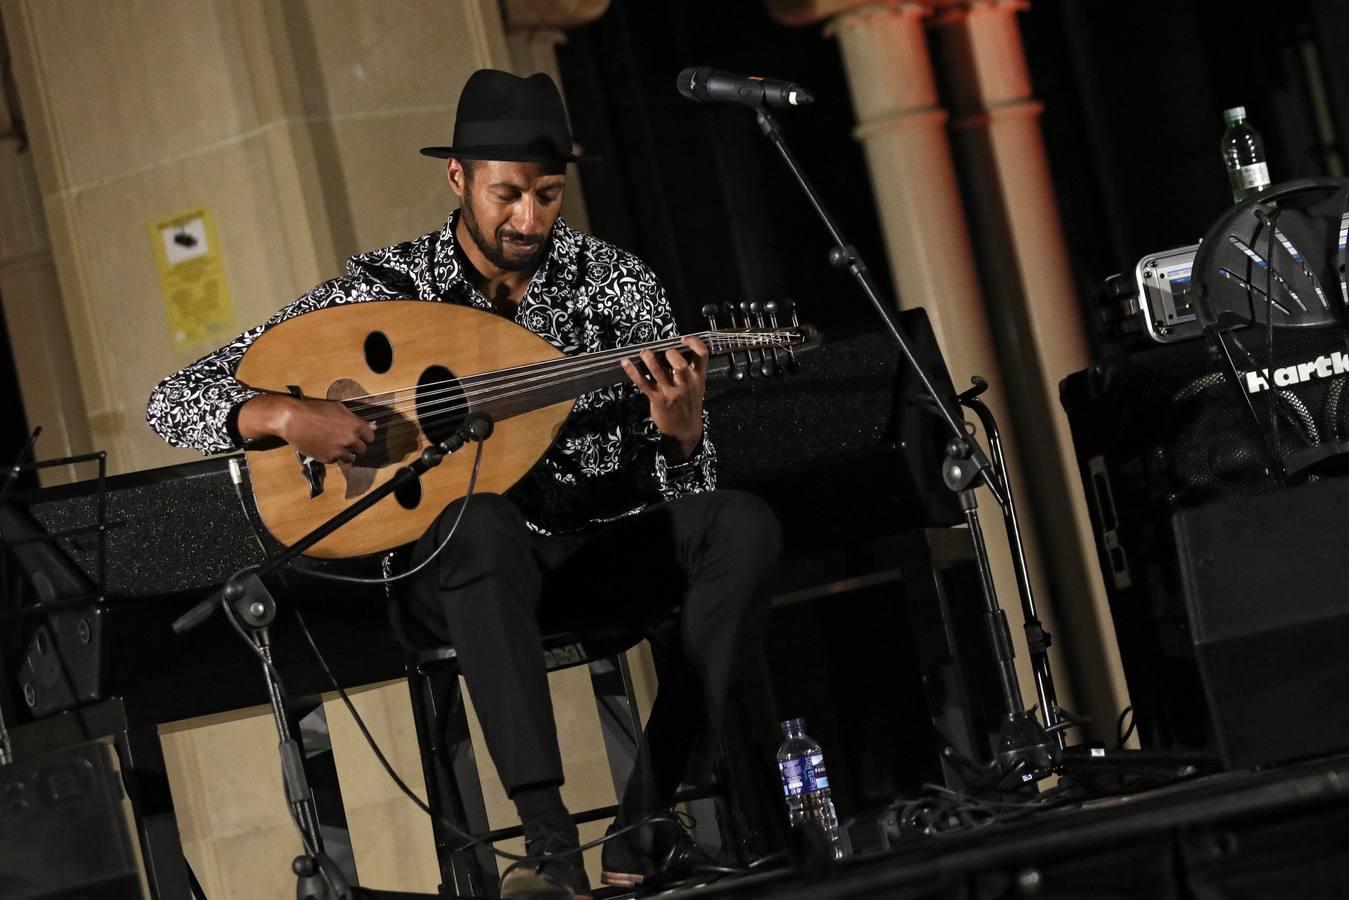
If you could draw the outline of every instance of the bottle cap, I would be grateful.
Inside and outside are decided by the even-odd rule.
[[[1224,120],[1227,124],[1233,124],[1246,118],[1246,112],[1243,106],[1239,106],[1224,110],[1223,114]]]
[[[790,737],[795,733],[800,734],[804,733],[804,719],[800,718],[794,718],[782,721],[781,726],[784,736]]]

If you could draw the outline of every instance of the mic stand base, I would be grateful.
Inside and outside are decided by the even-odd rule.
[[[943,464],[943,478],[949,488],[956,492],[969,531],[981,585],[981,595],[985,603],[985,625],[996,665],[1004,710],[991,772],[970,786],[978,794],[992,781],[993,792],[1006,792],[1009,783],[1014,786],[1033,784],[1049,776],[1056,768],[1058,747],[1035,716],[1023,707],[1015,665],[1015,652],[1007,617],[999,603],[973,485],[977,471],[968,461],[968,442],[954,440],[947,446],[948,454]]]
[[[995,757],[1000,771],[1007,773],[1018,772],[1022,783],[1041,780],[1054,772],[1059,763],[1057,746],[1045,731],[1035,716],[1028,711],[1018,711],[1004,716],[1001,728]]]

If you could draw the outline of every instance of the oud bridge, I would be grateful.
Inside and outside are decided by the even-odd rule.
[[[344,498],[350,500],[363,494],[373,486],[380,469],[399,463],[417,454],[425,443],[439,443],[455,431],[467,415],[468,405],[454,373],[439,364],[424,368],[414,389],[372,394],[356,379],[344,377],[333,380],[324,394],[326,400],[342,402],[374,427],[374,441],[351,462],[339,462],[331,466],[296,450],[300,473],[308,487],[310,500],[323,495],[328,468],[337,468],[345,483]],[[398,503],[409,510],[420,504],[420,490],[414,481],[394,495]],[[299,399],[306,398],[301,387],[288,384],[287,393]]]

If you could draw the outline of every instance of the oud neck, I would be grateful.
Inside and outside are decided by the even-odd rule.
[[[678,337],[608,350],[566,357],[466,378],[460,382],[474,407],[501,419],[577,398],[586,393],[629,381],[622,367],[623,359],[635,359],[647,349],[663,357],[664,352],[672,349],[689,358],[695,353]],[[712,329],[690,335],[703,341],[713,356],[744,355],[752,365],[776,365],[780,354],[785,355],[811,339],[814,333],[809,325],[771,329]]]

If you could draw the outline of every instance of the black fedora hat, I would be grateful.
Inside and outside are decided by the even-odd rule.
[[[571,162],[579,158],[572,151],[572,141],[561,96],[552,79],[542,72],[524,78],[499,70],[481,69],[471,75],[462,91],[457,108],[452,146],[420,148],[423,155],[441,158],[544,162]]]

